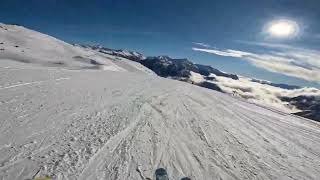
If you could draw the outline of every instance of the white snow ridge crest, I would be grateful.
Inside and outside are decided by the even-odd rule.
[[[306,119],[257,106],[224,94],[182,82],[159,78],[146,68],[142,67],[137,63],[125,59],[107,55],[79,47],[75,47],[45,35],[21,27],[1,24],[0,37],[4,51],[0,53],[0,179],[28,179],[44,177],[55,179],[154,179],[155,169],[162,167],[166,169],[171,179],[179,179],[186,177],[199,180],[225,179],[318,179],[320,175],[320,124]],[[39,52],[28,43],[26,36],[39,40],[32,45],[41,47]],[[111,66],[119,71],[104,70],[99,66]]]

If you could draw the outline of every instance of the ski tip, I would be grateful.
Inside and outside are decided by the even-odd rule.
[[[187,177],[185,177],[180,180],[191,180],[191,178]]]
[[[157,180],[169,180],[167,171],[163,168],[159,168],[155,171],[156,179]]]

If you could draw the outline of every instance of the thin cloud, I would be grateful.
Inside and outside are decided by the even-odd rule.
[[[316,34],[314,37],[318,39],[320,39],[320,34]]]
[[[286,44],[279,44],[271,43],[259,42],[255,42],[245,41],[237,40],[236,42],[243,44],[251,45],[255,46],[259,46],[271,48],[275,48],[288,49],[299,49],[301,48],[297,48]]]
[[[210,49],[196,48],[192,48],[192,50],[197,51],[204,52],[212,54],[215,54],[221,56],[231,57],[235,57],[240,58],[246,55],[247,55],[251,54],[246,52],[241,51],[226,49],[228,50],[220,50]]]
[[[194,42],[193,44],[203,47],[207,48],[212,47],[208,44],[199,42]]]
[[[315,50],[311,50],[286,46],[279,49],[280,45],[274,45],[274,48],[278,46],[278,51],[271,51],[263,54],[259,53],[248,52],[228,49],[224,50],[213,49],[203,48],[191,48],[196,51],[204,52],[220,56],[225,56],[238,58],[247,61],[256,66],[267,70],[275,73],[279,73],[290,76],[295,77],[306,80],[320,83],[320,52]],[[259,44],[262,45],[271,45],[269,44]]]

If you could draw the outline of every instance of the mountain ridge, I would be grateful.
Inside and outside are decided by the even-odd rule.
[[[174,79],[191,83],[198,86],[210,89],[217,91],[234,95],[239,96],[238,94],[236,93],[229,93],[222,88],[216,83],[217,79],[215,76],[230,78],[234,80],[239,80],[239,76],[223,72],[208,65],[203,65],[194,63],[186,58],[175,59],[168,56],[152,56],[146,57],[139,53],[135,51],[114,50],[100,46],[93,46],[93,50],[94,49],[100,52],[117,56],[126,58],[139,63],[150,69],[158,75],[162,77]],[[306,103],[302,102],[306,100],[302,97],[308,97],[310,96],[317,99],[320,95],[320,91],[316,90],[319,92],[315,95],[310,95],[300,94],[293,97],[280,96],[276,99],[283,102],[280,102],[289,109],[297,108],[290,113],[303,117],[317,121],[320,121],[320,112],[318,108],[320,105],[320,101],[313,101],[312,106],[301,106]],[[269,81],[256,79],[249,79],[249,81],[263,85],[270,86],[287,90],[299,90],[304,88],[299,86],[284,84],[273,83]],[[198,76],[201,80],[192,80],[191,76],[195,74],[195,73],[199,74],[203,77]],[[248,99],[247,96],[243,96],[239,95],[244,99]],[[88,48],[92,48],[91,46],[85,46]]]

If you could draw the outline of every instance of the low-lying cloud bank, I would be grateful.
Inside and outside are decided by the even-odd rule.
[[[320,51],[306,49],[293,47],[284,45],[277,45],[264,43],[254,44],[267,47],[272,49],[265,53],[257,53],[235,50],[230,49],[222,50],[210,48],[191,48],[196,51],[204,52],[220,56],[225,56],[238,58],[247,61],[256,66],[267,70],[272,72],[279,73],[290,76],[295,77],[309,81],[316,82],[320,83]],[[277,50],[271,50],[275,48]]]
[[[237,80],[226,77],[218,76],[211,74],[209,76],[211,80],[206,80],[208,79],[197,73],[191,72],[189,80],[196,84],[210,83],[218,86],[221,91],[231,95],[245,99],[253,103],[261,105],[267,107],[271,107],[281,111],[289,113],[294,113],[302,111],[296,107],[288,102],[283,100],[284,98],[305,97],[320,97],[320,90],[316,88],[304,88],[288,89],[276,86],[270,82],[264,81],[252,79],[244,77],[241,77]]]
[[[232,95],[241,97],[251,102],[265,106],[269,106],[288,113],[295,113],[301,111],[294,106],[289,104],[289,103],[282,100],[283,97],[287,97],[290,98],[300,96],[320,96],[320,90],[315,88],[286,89],[266,84],[258,83],[260,82],[255,82],[248,78],[240,77],[239,80],[235,80],[228,78],[212,75],[210,75],[215,77],[215,81],[211,81],[216,84],[225,92]]]

